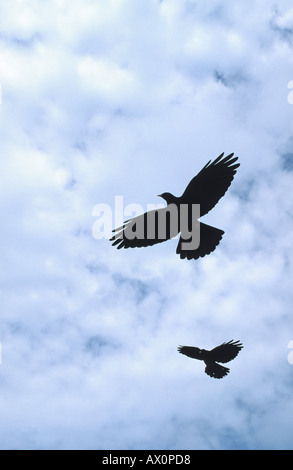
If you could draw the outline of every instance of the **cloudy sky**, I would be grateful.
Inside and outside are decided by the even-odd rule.
[[[0,79],[2,94],[0,113],[1,168],[0,175],[0,203],[1,207],[0,336],[3,363],[0,367],[0,449],[293,449],[293,365],[288,362],[289,342],[293,340],[292,247],[293,217],[293,112],[288,85],[293,79],[293,9],[291,0],[243,2],[211,0],[43,0],[0,0]],[[222,241],[214,253],[197,261],[182,260],[175,254],[177,240],[142,250],[117,250],[106,240],[93,238],[93,209],[98,204],[108,204],[113,210],[114,223],[115,196],[122,196],[125,206],[135,203],[145,207],[162,201],[155,196],[167,190],[179,196],[191,178],[209,161],[222,153],[236,152],[241,164],[230,190],[204,221],[226,231]],[[231,373],[219,382],[204,374],[204,364],[176,353],[178,344],[196,345],[208,349],[231,339],[243,341],[244,349],[231,365]]]

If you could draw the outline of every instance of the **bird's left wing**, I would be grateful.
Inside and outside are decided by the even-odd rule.
[[[232,340],[219,346],[210,351],[211,355],[211,357],[214,361],[222,363],[226,363],[236,358],[243,346],[240,342],[241,341],[235,341],[235,342]]]
[[[199,349],[195,347],[189,346],[179,346],[178,348],[178,352],[187,356],[191,358],[198,359],[199,353]]]
[[[236,163],[238,157],[233,158],[234,154],[233,153],[225,157],[223,153],[212,162],[210,160],[195,177],[189,183],[181,197],[181,204],[200,204],[200,215],[203,216],[209,212],[217,203],[221,197],[223,197],[229,187],[240,164]]]
[[[118,249],[125,248],[145,247],[160,243],[170,239],[178,235],[179,231],[179,220],[176,213],[171,211],[170,206],[167,207],[147,212],[124,222],[122,226],[113,230],[114,234],[110,240],[113,246],[117,246]],[[176,210],[175,205],[172,209]]]

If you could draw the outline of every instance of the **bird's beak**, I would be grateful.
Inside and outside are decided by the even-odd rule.
[[[162,197],[162,195],[157,195],[157,197]]]

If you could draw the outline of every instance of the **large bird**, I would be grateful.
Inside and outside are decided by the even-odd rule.
[[[224,195],[229,187],[240,164],[235,162],[239,159],[233,153],[225,157],[223,153],[212,162],[210,160],[190,182],[181,196],[177,197],[167,192],[160,195],[167,203],[167,207],[147,212],[124,222],[122,226],[113,230],[114,236],[110,239],[118,249],[151,246],[175,237],[180,233],[179,241],[176,252],[183,259],[197,259],[211,253],[219,243],[225,231],[202,223],[198,219],[208,213]]]
[[[230,371],[230,369],[220,365],[218,362],[222,363],[226,363],[236,358],[243,346],[239,341],[235,341],[231,340],[230,342],[224,343],[209,351],[204,349],[200,349],[196,347],[188,346],[178,346],[178,352],[187,356],[191,358],[200,360],[204,361],[206,365],[205,372],[208,375],[213,378],[220,379],[227,375]]]

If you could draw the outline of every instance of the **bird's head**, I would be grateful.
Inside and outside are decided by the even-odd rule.
[[[176,204],[176,202],[177,198],[175,196],[168,192],[164,192],[166,193],[163,193],[157,196],[163,198],[167,203],[168,204],[172,204],[172,203]]]

